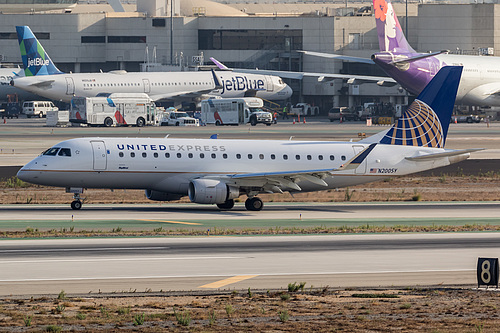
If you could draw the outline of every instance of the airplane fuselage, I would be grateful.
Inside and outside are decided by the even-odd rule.
[[[19,172],[18,178],[36,184],[72,188],[148,189],[172,194],[187,195],[189,183],[194,179],[211,177],[224,180],[230,185],[235,181],[230,177],[239,174],[269,173],[290,172],[299,170],[337,169],[369,145],[352,142],[328,142],[253,140],[244,140],[144,138],[79,138],[62,142],[53,147],[69,149],[71,156],[49,155],[41,155],[23,167]],[[330,176],[325,178],[326,185],[304,179],[297,182],[302,191],[313,191],[350,186],[415,172],[446,165],[456,161],[446,157],[430,161],[409,161],[404,157],[445,151],[439,148],[414,147],[378,144],[366,159],[356,169],[332,172]],[[273,181],[273,176],[249,180],[242,179],[238,180],[237,186],[247,192],[254,188],[264,188]]]
[[[450,65],[464,67],[455,104],[500,106],[500,57],[442,54],[406,63],[391,64],[392,61],[405,60],[403,59],[419,55],[421,53],[410,53],[406,54],[387,52],[381,52],[373,55],[372,58],[384,71],[410,92],[418,95],[443,66]]]
[[[292,89],[278,77],[262,75],[244,74],[225,72],[216,72],[223,88],[214,90],[215,84],[211,72],[139,72],[129,73],[121,71],[106,73],[80,73],[43,75],[14,78],[13,85],[27,91],[55,100],[70,101],[73,96],[93,97],[100,93],[146,93],[154,100],[185,100],[191,98],[201,91],[205,91],[209,95],[229,98],[245,96],[247,89],[257,90],[256,96],[266,99],[275,100],[283,100],[289,98],[292,93]]]

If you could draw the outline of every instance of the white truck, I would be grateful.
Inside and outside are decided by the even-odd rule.
[[[227,125],[234,125],[250,123],[253,126],[262,123],[270,126],[273,121],[273,117],[271,113],[263,110],[263,100],[255,97],[247,97],[243,98],[210,99],[201,101],[201,119],[204,124],[215,124],[216,126]]]
[[[106,126],[135,125],[138,127],[154,124],[156,109],[155,103],[147,94],[141,93],[114,93],[106,96],[90,97],[73,97],[70,104],[70,123],[87,124],[93,126]]]
[[[199,120],[191,117],[185,112],[178,111],[174,109],[167,109],[162,115],[160,123],[160,126],[199,126]]]
[[[288,113],[293,115],[310,116],[315,116],[319,115],[319,107],[317,106],[311,106],[310,104],[304,103],[298,103],[294,106],[292,106]]]

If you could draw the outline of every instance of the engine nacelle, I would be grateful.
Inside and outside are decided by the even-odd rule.
[[[146,188],[145,193],[146,197],[150,200],[157,201],[166,201],[179,200],[183,195],[164,192],[147,189]]]
[[[207,179],[196,179],[191,181],[188,188],[188,192],[189,198],[192,202],[202,204],[220,204],[230,199],[234,199],[239,197],[239,188],[232,186],[230,186],[219,180]]]

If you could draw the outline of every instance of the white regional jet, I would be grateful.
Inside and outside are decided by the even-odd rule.
[[[24,166],[18,173],[18,178],[31,183],[67,188],[67,192],[74,193],[73,209],[81,209],[79,196],[85,188],[145,189],[147,198],[160,201],[175,200],[187,195],[192,202],[202,204],[215,204],[222,209],[232,209],[235,199],[242,195],[248,195],[245,206],[248,210],[257,211],[262,209],[263,201],[256,196],[261,193],[273,193],[315,191],[350,186],[444,166],[467,159],[475,149],[452,150],[444,149],[445,141],[462,69],[461,67],[445,67],[435,77],[403,115],[391,128],[358,142],[245,140],[146,138],[79,138],[60,142]]]
[[[223,72],[215,74],[206,71],[188,72],[140,72],[128,73],[124,71],[114,71],[107,73],[63,73],[54,64],[28,26],[16,26],[24,69],[25,77],[14,77],[11,82],[13,86],[50,99],[69,102],[73,96],[93,97],[99,94],[114,93],[147,93],[154,101],[167,100],[173,101],[178,105],[183,101],[197,101],[210,96],[218,96],[226,98],[242,97],[251,95],[270,100],[285,100],[291,97],[292,90],[280,77],[270,75],[233,73]]]

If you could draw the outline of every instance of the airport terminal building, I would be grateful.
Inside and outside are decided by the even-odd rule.
[[[203,0],[173,0],[172,4],[163,0],[136,0],[136,3],[123,4],[123,12],[101,1],[91,1],[95,4],[79,3],[75,0],[46,0],[47,7],[40,5],[43,1],[25,0],[18,2],[19,6],[9,5],[10,1],[0,0],[0,59],[5,63],[20,63],[20,53],[15,29],[15,25],[29,25],[53,60],[62,71],[93,72],[120,69],[137,72],[142,69],[189,70],[200,65],[211,65],[209,57],[214,57],[230,67],[257,68],[275,70],[356,74],[386,76],[374,65],[327,59],[302,55],[301,50],[340,54],[368,58],[378,50],[378,39],[370,2],[272,3],[241,3],[225,4]],[[402,3],[394,3],[395,10],[411,45],[420,52],[448,49],[457,52],[495,55],[499,17],[496,13],[500,6],[496,4],[423,4],[409,2],[407,7]],[[383,87],[373,83],[350,84],[341,80],[322,80],[308,76],[302,80],[288,80],[294,91],[291,103],[305,102],[319,106],[323,114],[332,106],[354,106],[373,101],[406,104],[408,97],[399,86]],[[404,18],[408,8],[408,19]]]

